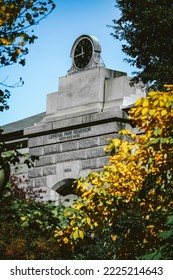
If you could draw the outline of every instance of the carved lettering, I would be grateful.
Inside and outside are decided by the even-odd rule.
[[[67,168],[65,169],[64,170],[65,173],[71,172],[71,168]]]
[[[91,127],[83,127],[85,128],[81,128],[68,131],[55,133],[53,134],[51,134],[47,137],[52,140],[52,139],[56,139],[58,141],[62,141],[69,140],[82,137],[82,135],[80,134],[86,133],[90,131],[91,131]]]

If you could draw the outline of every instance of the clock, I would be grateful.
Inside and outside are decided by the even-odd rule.
[[[92,41],[88,38],[87,37],[83,37],[78,41],[74,51],[73,56],[74,65],[76,68],[77,69],[81,70],[87,67],[90,62],[93,55],[93,45]]]
[[[70,55],[72,59],[72,65],[71,69],[67,73],[70,74],[78,72],[100,66],[104,66],[100,63],[100,59],[101,47],[99,40],[93,35],[81,35],[81,36],[77,38],[72,47],[71,53]]]

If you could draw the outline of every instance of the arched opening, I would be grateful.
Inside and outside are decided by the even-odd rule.
[[[66,206],[70,206],[72,205],[74,201],[78,199],[78,197],[75,193],[74,188],[74,181],[77,179],[71,178],[66,178],[68,179],[64,179],[56,183],[52,188],[52,189],[60,195],[59,203],[64,205]]]
[[[71,194],[74,194],[74,184],[73,184],[76,179],[72,178],[67,178],[69,179],[64,179],[56,183],[52,188],[52,190],[56,191],[59,195],[64,196]]]

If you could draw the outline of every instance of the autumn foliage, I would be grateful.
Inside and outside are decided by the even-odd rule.
[[[24,66],[25,64],[25,56],[29,53],[28,45],[34,43],[37,38],[34,34],[33,27],[38,24],[41,20],[45,18],[52,12],[55,7],[55,5],[52,0],[42,1],[35,0],[31,1],[27,0],[22,0],[18,1],[14,0],[0,0],[0,68],[18,63]],[[10,91],[6,88],[14,88],[23,85],[22,77],[19,81],[12,85],[7,83],[8,77],[4,77],[0,82],[0,111],[7,110],[9,109],[8,100],[10,97]]]
[[[129,113],[132,124],[137,127],[132,131],[124,130],[119,132],[118,138],[109,139],[109,143],[105,150],[110,156],[109,163],[98,172],[90,172],[86,178],[77,179],[75,186],[79,198],[71,207],[59,206],[51,202],[37,202],[34,198],[37,194],[31,189],[21,189],[19,180],[15,178],[8,184],[0,200],[1,205],[0,212],[0,251],[2,259],[134,259],[173,259],[173,202],[172,197],[173,151],[173,86],[166,86],[166,92],[150,92],[146,98],[139,99]]]
[[[120,259],[138,258],[147,253],[149,254],[157,251],[160,247],[164,246],[164,240],[172,236],[173,232],[171,231],[165,235],[167,222],[172,218],[172,196],[173,152],[173,86],[166,86],[167,92],[157,92],[151,91],[146,98],[139,99],[129,113],[132,124],[136,126],[136,134],[126,130],[119,131],[119,138],[111,139],[109,145],[105,148],[105,152],[110,154],[110,162],[99,172],[92,172],[85,178],[80,178],[76,183],[76,191],[80,198],[76,201],[72,207],[69,207],[64,210],[64,218],[61,225],[61,230],[57,229],[54,233],[60,246],[65,249],[74,251],[78,247],[94,241],[97,237],[110,229],[110,240],[106,240],[106,243],[114,241],[116,249],[112,257]],[[111,255],[110,249],[106,254]],[[172,247],[170,247],[171,253],[173,253]]]

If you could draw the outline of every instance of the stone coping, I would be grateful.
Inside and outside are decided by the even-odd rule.
[[[65,118],[60,120],[56,120],[56,118],[50,122],[45,123],[41,122],[31,127],[28,127],[24,129],[24,135],[43,134],[44,134],[49,131],[49,132],[53,130],[58,130],[71,128],[77,126],[83,125],[87,125],[93,123],[100,123],[111,120],[116,120],[114,121],[121,120],[121,122],[131,123],[130,122],[126,113],[119,109],[116,110],[106,111],[93,114],[90,114],[82,116],[78,116],[76,117],[74,116],[70,118],[69,117],[65,119]]]

